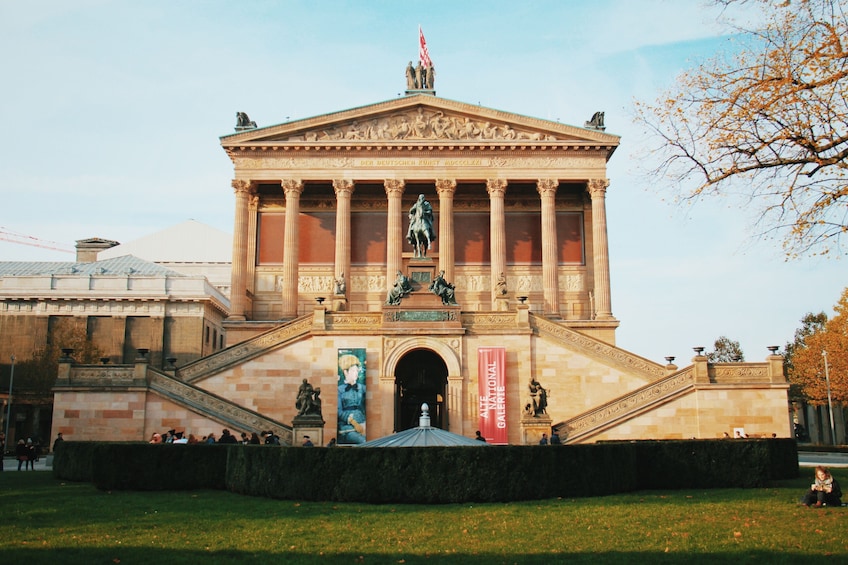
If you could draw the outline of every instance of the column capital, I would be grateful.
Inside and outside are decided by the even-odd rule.
[[[495,196],[504,197],[508,183],[506,179],[486,179],[486,188],[488,193],[490,197]]]
[[[260,199],[259,195],[255,192],[250,192],[248,199],[248,206],[250,210],[255,211],[257,210],[259,205]]]
[[[537,190],[541,197],[548,196],[555,196],[556,191],[558,187],[559,183],[558,179],[549,178],[537,179]]]
[[[392,194],[401,195],[403,194],[405,187],[405,180],[399,179],[384,179],[384,187],[387,194],[391,196]]]
[[[288,197],[290,193],[293,195],[300,195],[303,190],[303,182],[299,179],[285,179],[281,181],[281,185],[287,197]]]
[[[440,197],[445,196],[451,195],[455,190],[458,182],[454,179],[436,179],[435,184],[436,190]]]
[[[355,186],[353,181],[349,179],[334,179],[332,182],[335,193],[338,198],[341,194],[345,193],[350,194],[354,192]]]
[[[255,192],[256,188],[256,183],[252,181],[241,179],[235,179],[231,181],[231,185],[237,195],[242,193],[247,194],[251,194]]]
[[[592,198],[596,196],[603,196],[610,183],[608,179],[598,178],[600,179],[589,179],[587,182],[587,188]]]

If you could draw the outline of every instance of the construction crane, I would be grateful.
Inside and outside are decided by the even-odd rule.
[[[42,239],[35,237],[9,231],[4,227],[0,226],[0,240],[25,245],[49,249],[66,253],[74,253],[76,252],[61,243]]]

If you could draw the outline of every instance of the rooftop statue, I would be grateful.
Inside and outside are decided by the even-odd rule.
[[[236,112],[237,119],[236,130],[247,129],[253,129],[257,127],[256,122],[250,120],[248,116],[245,112]]]
[[[604,112],[600,111],[594,113],[590,120],[590,121],[585,122],[584,127],[594,129],[603,130],[605,129],[604,122]]]

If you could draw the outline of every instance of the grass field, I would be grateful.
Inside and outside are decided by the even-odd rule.
[[[372,563],[389,564],[446,563],[450,564],[551,563],[794,563],[848,562],[848,508],[813,509],[798,505],[798,500],[812,480],[812,469],[803,469],[800,479],[780,482],[771,488],[652,492],[582,499],[561,499],[499,504],[464,504],[435,506],[297,502],[246,497],[219,491],[161,492],[100,492],[89,484],[56,481],[49,472],[0,472],[0,554],[4,563],[38,564],[153,563]],[[848,470],[833,471],[843,485],[848,485]]]

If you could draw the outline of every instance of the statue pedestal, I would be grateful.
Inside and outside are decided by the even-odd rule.
[[[505,295],[499,295],[495,297],[494,303],[495,307],[495,311],[504,312],[508,311],[509,307],[509,298]]]
[[[308,436],[315,446],[319,447],[324,445],[324,428],[325,422],[320,414],[310,414],[301,416],[295,416],[292,421],[293,435],[293,446],[299,447],[303,444],[304,436]]]
[[[520,422],[521,436],[522,445],[538,445],[543,433],[548,435],[550,440],[552,420],[548,415],[544,414],[539,416],[533,416],[523,415]]]
[[[332,307],[332,311],[340,312],[347,310],[347,297],[340,295],[333,297]]]

